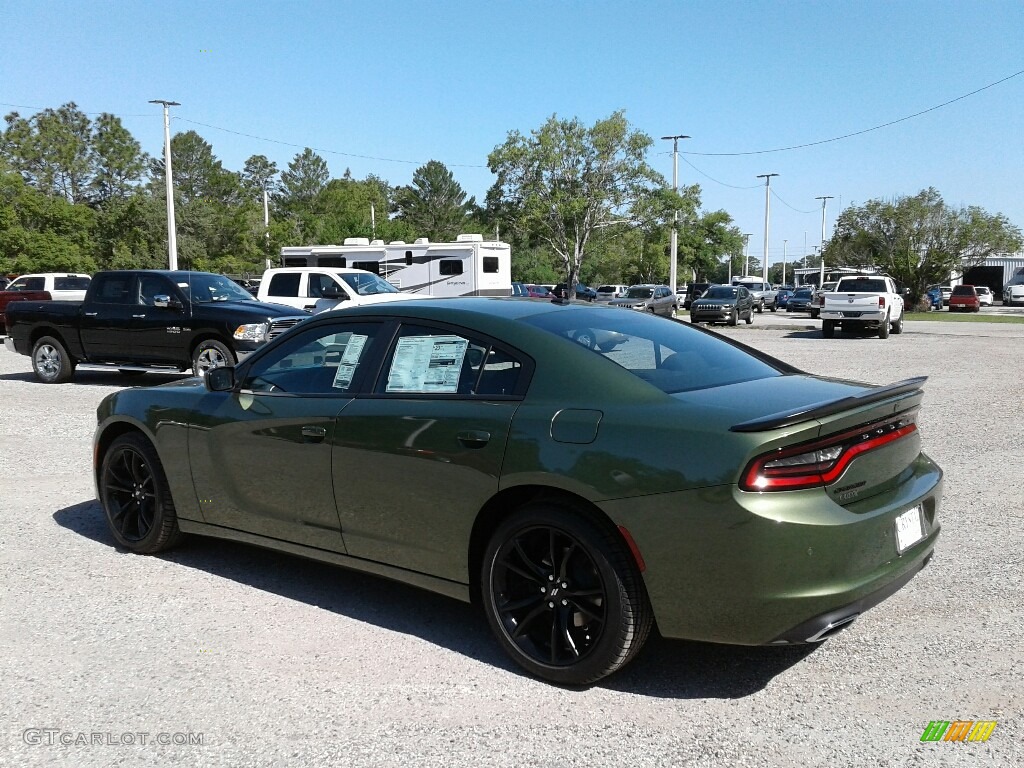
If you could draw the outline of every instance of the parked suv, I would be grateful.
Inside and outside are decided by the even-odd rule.
[[[1003,306],[1013,306],[1018,303],[1024,304],[1024,284],[1015,284],[1005,286],[1003,293]]]
[[[662,285],[643,284],[631,286],[622,298],[611,300],[610,305],[630,308],[640,311],[645,311],[671,318],[676,309],[676,297],[668,286]]]
[[[980,312],[980,301],[974,286],[961,284],[954,287],[949,300],[949,309],[951,312],[956,311],[963,311]]]
[[[629,288],[623,285],[601,285],[596,290],[596,301],[604,303],[622,297]]]
[[[755,304],[753,294],[741,285],[732,286],[716,285],[709,288],[702,297],[694,301],[690,310],[691,323],[726,323],[731,326],[735,326],[741,318],[748,324],[752,323]]]

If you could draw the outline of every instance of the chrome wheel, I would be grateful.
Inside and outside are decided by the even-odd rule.
[[[193,354],[193,369],[195,375],[201,376],[208,370],[229,365],[234,365],[235,361],[233,353],[223,344],[215,340],[208,340],[200,343]]]

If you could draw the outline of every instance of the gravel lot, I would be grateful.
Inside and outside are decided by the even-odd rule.
[[[94,410],[101,398],[126,383],[117,374],[81,372],[70,385],[46,386],[33,382],[27,358],[0,351],[0,667],[0,766],[202,765],[511,766],[931,766],[1024,765],[1024,455],[1023,326],[923,324],[888,341],[755,326],[722,331],[815,373],[886,383],[920,373],[930,376],[920,422],[926,449],[947,472],[942,533],[934,562],[907,587],[838,636],[813,649],[739,648],[654,639],[625,671],[587,690],[564,690],[524,677],[502,654],[483,620],[468,606],[401,585],[245,546],[197,539],[162,558],[118,552],[106,530],[90,479]],[[986,743],[920,743],[929,720],[998,720]],[[154,744],[160,736],[201,739],[202,744]],[[147,374],[146,385],[173,379]]]

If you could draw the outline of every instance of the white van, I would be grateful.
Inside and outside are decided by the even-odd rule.
[[[346,268],[316,267],[286,267],[269,269],[262,276],[257,295],[258,301],[281,304],[314,313],[336,308],[421,298],[413,294],[402,293],[394,286],[377,275],[365,270]]]
[[[92,277],[86,274],[70,273],[39,273],[19,276],[8,285],[5,290],[10,291],[47,291],[50,295],[52,300],[61,301],[83,301]]]

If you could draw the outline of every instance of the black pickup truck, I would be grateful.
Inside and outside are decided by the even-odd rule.
[[[228,278],[210,273],[182,271],[128,270],[96,273],[82,302],[59,301],[24,301],[8,306],[6,348],[10,351],[31,356],[34,373],[41,382],[60,383],[70,380],[78,364],[102,365],[130,374],[156,369],[183,371],[191,369],[198,375],[209,368],[234,363],[310,315],[285,306],[258,302],[253,296]]]

